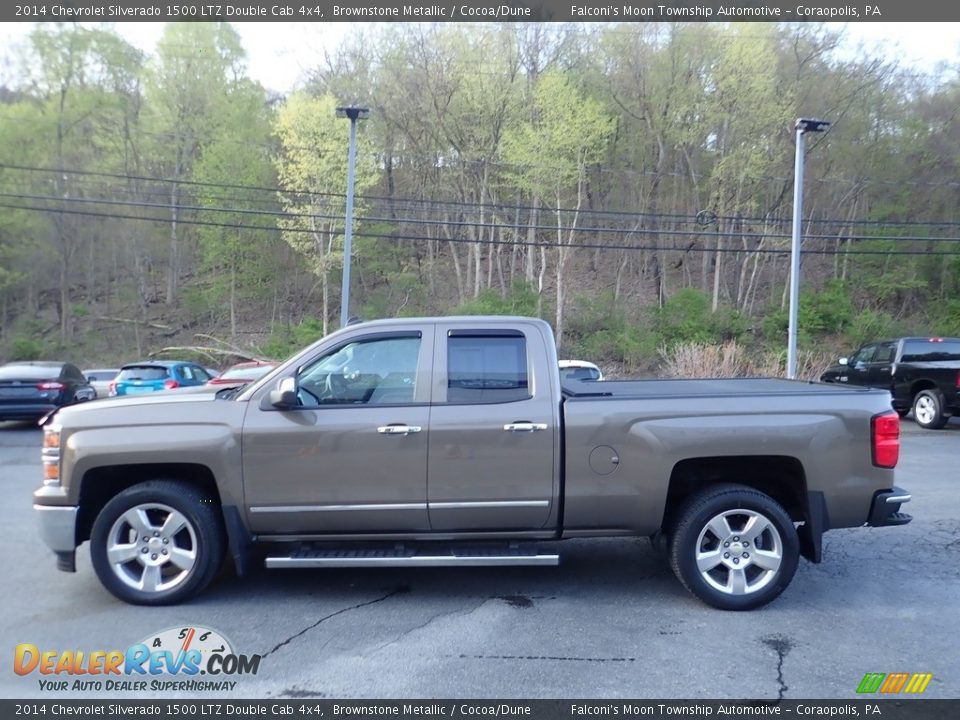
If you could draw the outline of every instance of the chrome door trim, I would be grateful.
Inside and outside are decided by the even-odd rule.
[[[394,504],[355,504],[333,505],[303,505],[281,506],[254,506],[250,508],[250,513],[284,513],[317,512],[362,511],[426,510],[427,503],[396,503]]]
[[[492,508],[518,508],[541,507],[549,507],[550,500],[524,500],[522,501],[497,501],[433,502],[428,503],[430,509],[459,509]]]

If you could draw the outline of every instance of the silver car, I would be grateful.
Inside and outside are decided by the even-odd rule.
[[[109,386],[119,372],[119,369],[88,369],[83,371],[83,375],[95,390],[97,398],[104,398],[109,396]]]

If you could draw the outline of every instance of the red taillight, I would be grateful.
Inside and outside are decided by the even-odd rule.
[[[170,379],[164,382],[164,389],[174,389],[179,387],[179,383],[175,380]]]
[[[895,411],[873,416],[871,433],[872,439],[872,461],[875,466],[885,468],[894,468],[897,464],[899,458],[900,440],[900,419]]]
[[[109,387],[108,392],[109,396],[117,396],[117,382],[113,381],[109,383]]]
[[[65,385],[59,382],[52,381],[54,382],[42,382],[37,384],[37,389],[42,390],[55,390],[59,391],[64,389]]]

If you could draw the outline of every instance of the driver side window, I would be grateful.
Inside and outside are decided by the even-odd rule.
[[[868,345],[857,351],[851,359],[849,363],[851,365],[865,364],[871,362],[876,350],[877,345]]]
[[[298,394],[301,405],[305,407],[316,407],[332,405],[371,405],[408,404],[414,401],[421,340],[419,336],[392,336],[350,342],[304,367],[298,375]]]

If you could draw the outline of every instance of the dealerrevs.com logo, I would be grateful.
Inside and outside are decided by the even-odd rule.
[[[13,670],[19,676],[38,675],[39,689],[46,691],[107,691],[111,692],[176,691],[231,691],[238,681],[226,678],[243,675],[256,675],[262,656],[237,654],[230,643],[220,632],[200,626],[171,628],[149,636],[123,650],[69,650],[43,649],[32,643],[20,643],[15,648]]]

